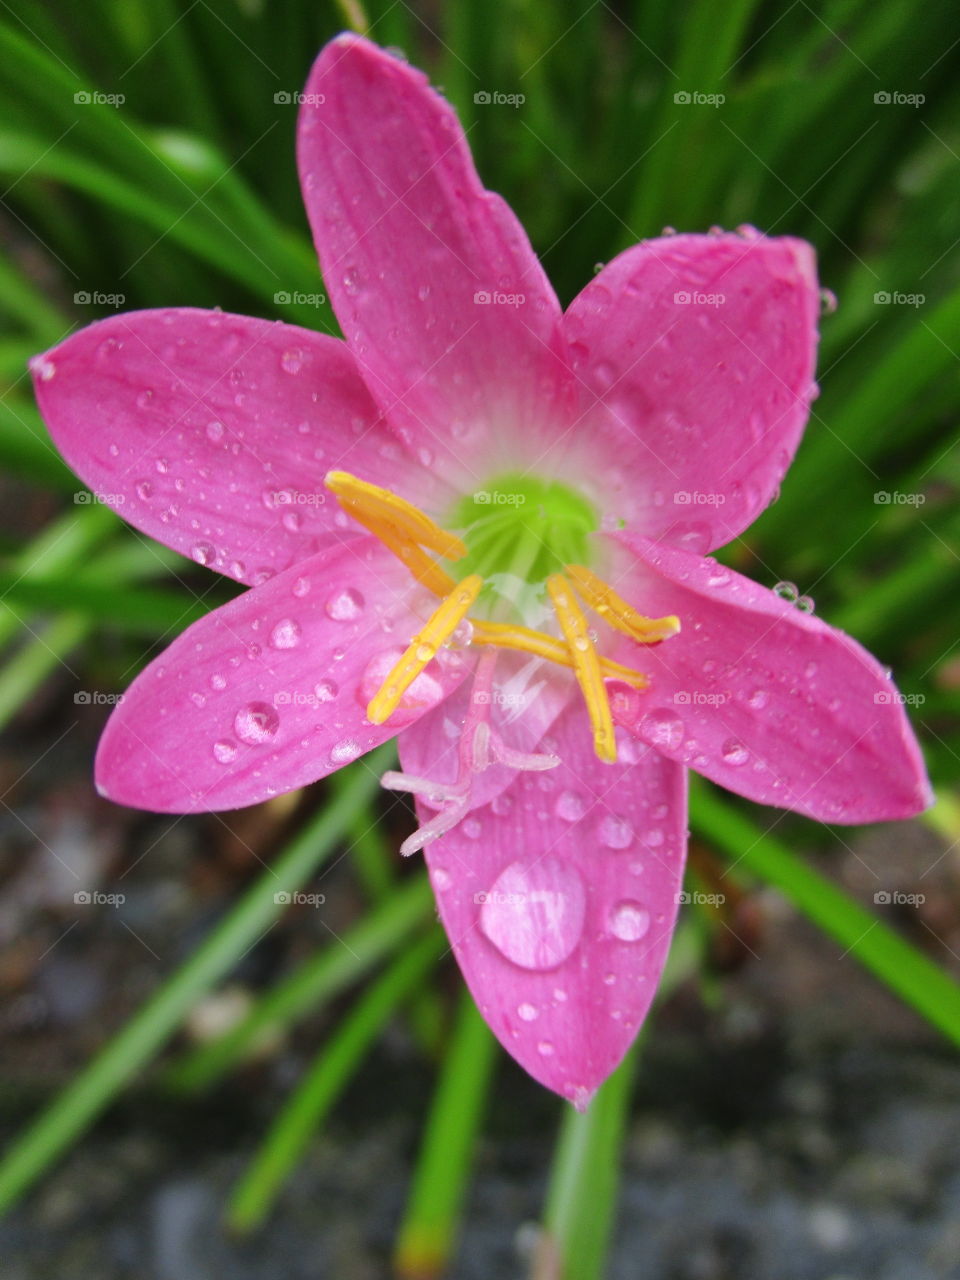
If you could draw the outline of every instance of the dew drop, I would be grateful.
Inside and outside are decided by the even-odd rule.
[[[448,890],[452,884],[452,880],[450,875],[444,868],[434,867],[431,872],[431,881],[435,889],[442,892]]]
[[[531,1022],[536,1020],[539,1016],[539,1011],[537,1007],[529,1003],[523,1002],[517,1008],[517,1014],[520,1019],[526,1022]]]
[[[810,614],[815,613],[815,602],[812,597],[805,595],[800,595],[795,602],[797,608],[801,611]]]
[[[329,597],[325,605],[325,611],[332,620],[339,621],[352,621],[360,616],[364,608],[365,601],[361,593],[355,589],[347,587],[340,590]]]
[[[284,352],[281,358],[281,366],[284,372],[295,375],[301,371],[303,364],[303,353],[298,349],[295,348]]]
[[[284,618],[275,625],[271,633],[270,642],[273,647],[279,649],[290,649],[295,647],[299,644],[301,637],[301,627],[294,619]]]
[[[522,968],[533,970],[547,970],[557,967],[573,952],[581,938],[584,922],[586,899],[583,883],[575,869],[548,855],[529,865],[516,861],[503,870],[483,899],[480,911],[480,926],[486,937],[510,961]]]
[[[798,599],[799,595],[799,591],[795,583],[787,581],[780,581],[773,588],[774,593],[782,599],[790,603],[795,603]]]
[[[46,382],[50,381],[56,374],[56,367],[54,362],[45,356],[37,356],[28,363],[31,371],[37,375],[41,381]]]
[[[603,817],[598,825],[597,835],[601,842],[605,847],[615,850],[627,849],[632,844],[634,837],[634,829],[628,821],[616,815],[607,813]]]
[[[769,695],[767,691],[763,689],[755,689],[748,697],[747,702],[750,707],[757,710],[761,710],[765,708],[769,701]]]
[[[294,582],[292,588],[292,593],[296,598],[305,598],[309,593],[311,586],[310,580],[305,577],[298,577]]]
[[[473,817],[468,817],[462,824],[462,831],[464,835],[471,839],[478,839],[482,832],[482,825],[479,820]]]
[[[143,501],[149,501],[152,496],[154,491],[153,484],[147,480],[141,480],[137,482],[135,487],[137,496]]]
[[[198,542],[191,547],[191,554],[194,560],[198,563],[205,566],[209,565],[216,559],[216,553],[214,548],[211,544],[204,542]]]
[[[213,673],[209,679],[209,683],[212,689],[219,691],[226,688],[227,682],[225,677],[219,673]]]
[[[345,765],[358,758],[362,751],[360,744],[354,740],[348,739],[338,743],[331,749],[330,758],[333,763],[339,765]]]
[[[725,741],[721,749],[721,756],[725,763],[734,766],[743,766],[749,759],[749,753],[745,746],[737,739],[731,738]]]
[[[206,424],[205,433],[208,439],[213,443],[217,443],[223,439],[225,429],[223,423],[218,420],[212,420]]]
[[[586,808],[585,801],[581,796],[571,790],[565,790],[558,796],[555,806],[555,815],[563,821],[576,822],[583,818]]]
[[[608,929],[613,936],[624,942],[635,942],[644,938],[649,930],[651,921],[650,912],[637,901],[625,900],[617,904],[611,911],[608,918]]]
[[[539,1042],[538,1041],[537,1050],[542,1056],[552,1056],[554,1053],[554,1046],[552,1042],[545,1040],[543,1040]]]
[[[679,716],[668,708],[657,708],[644,715],[639,725],[639,732],[644,741],[661,750],[674,751],[679,748],[684,736],[684,725]]]
[[[824,288],[820,290],[820,309],[821,315],[829,315],[836,312],[838,305],[838,301],[836,296],[832,290]]]
[[[327,679],[323,679],[314,685],[314,694],[318,702],[329,702],[335,699],[339,691],[339,687],[334,681]]]
[[[275,709],[265,702],[251,702],[239,710],[235,716],[234,727],[236,734],[242,741],[251,745],[263,744],[274,737],[279,727],[279,717]]]
[[[229,739],[222,739],[214,743],[213,748],[213,753],[217,761],[223,764],[230,764],[236,757],[238,749],[236,743]]]

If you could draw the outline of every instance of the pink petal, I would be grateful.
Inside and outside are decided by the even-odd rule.
[[[358,36],[341,35],[322,50],[309,78],[299,126],[298,153],[303,192],[327,287],[340,323],[376,399],[392,421],[467,492],[483,480],[462,461],[481,442],[492,471],[515,448],[524,435],[531,458],[537,455],[529,432],[537,426],[554,431],[568,416],[569,378],[559,353],[559,305],[519,222],[502,199],[481,186],[458,118],[446,100],[430,88],[423,73]],[[484,304],[477,295],[500,298]]]
[[[685,771],[630,740],[618,765],[602,765],[594,757],[590,730],[582,707],[570,706],[541,750],[556,750],[564,762],[548,774],[519,776],[496,806],[475,810],[460,826],[424,849],[442,920],[466,980],[484,1017],[507,1050],[535,1079],[581,1106],[616,1066],[635,1037],[654,996],[672,936],[682,882],[686,833]]]
[[[333,524],[339,507],[323,487],[323,477],[331,467],[355,471],[368,479],[395,484],[402,475],[407,496],[422,502],[428,497],[429,476],[386,431],[343,341],[281,323],[189,308],[123,313],[85,328],[31,363],[41,412],[60,451],[85,482],[134,526],[172,547],[239,580],[254,583],[264,571],[282,569],[310,555]]]
[[[489,721],[491,729],[509,746],[526,753],[536,753],[544,736],[577,692],[572,676],[538,659],[531,660],[515,653],[501,652],[497,659],[495,687]],[[472,680],[466,680],[451,697],[423,716],[410,731],[400,735],[398,742],[401,765],[405,773],[446,784],[456,782],[460,735],[474,691]],[[494,764],[475,775],[469,808],[489,804],[513,782],[515,770]]]
[[[814,256],[807,243],[789,238],[768,239],[753,232],[743,235],[678,235],[634,245],[609,263],[574,300],[563,320],[571,361],[581,387],[581,429],[616,450],[620,462],[608,479],[608,510],[642,533],[703,553],[738,536],[771,501],[799,443],[813,396],[819,298]]]
[[[834,823],[862,823],[909,817],[928,806],[932,799],[920,751],[897,691],[878,662],[854,640],[755,583],[708,559],[623,533],[620,537],[638,558],[619,580],[617,588],[642,610],[655,615],[674,613],[681,619],[681,633],[655,647],[618,653],[619,658],[651,674],[651,688],[641,696],[614,699],[618,718],[645,741],[738,794]]]
[[[468,667],[461,655],[443,651],[413,683],[396,714],[384,725],[370,725],[364,709],[382,681],[383,672],[404,649],[436,601],[411,584],[406,570],[371,537],[337,543],[244,594],[191,626],[134,681],[108,723],[99,748],[95,772],[101,793],[119,803],[161,812],[214,811],[250,805],[321,778],[388,739],[454,690]]]

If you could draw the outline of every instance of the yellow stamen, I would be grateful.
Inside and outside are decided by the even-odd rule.
[[[617,757],[611,710],[601,670],[600,658],[590,638],[585,617],[566,578],[560,573],[547,577],[546,586],[573,662],[574,671],[584,697],[593,730],[595,752],[600,759],[613,763]]]
[[[571,564],[564,567],[583,601],[614,628],[628,635],[639,643],[648,644],[657,643],[680,632],[680,620],[675,614],[652,620],[636,611],[604,582],[585,567]]]
[[[471,619],[472,629],[471,643],[479,645],[493,645],[527,653],[568,668],[574,668],[573,659],[565,643],[545,633],[519,626]],[[600,657],[601,670],[605,679],[617,679],[639,690],[644,690],[649,687],[649,678],[642,673],[605,657]]]
[[[389,524],[407,536],[411,541],[426,547],[451,560],[459,560],[467,554],[467,548],[461,539],[443,529],[417,507],[387,489],[371,484],[343,471],[329,471],[325,478],[325,484],[336,496],[345,510],[363,523],[365,517]]]
[[[441,599],[450,594],[456,586],[455,580],[403,531],[387,521],[382,521],[350,509],[350,516],[373,534],[394,554],[398,557],[416,579]]]
[[[465,577],[442,602],[418,634],[414,636],[408,648],[389,673],[380,689],[367,706],[367,717],[374,724],[383,724],[397,707],[405,691],[436,655],[438,649],[453,633],[475,602],[483,584],[481,575],[473,574]]]

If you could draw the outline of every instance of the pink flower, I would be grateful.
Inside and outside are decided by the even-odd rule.
[[[478,1005],[504,1046],[537,1079],[581,1106],[619,1061],[645,1017],[666,957],[680,898],[686,846],[686,766],[747,797],[834,823],[904,818],[929,803],[928,782],[899,698],[881,666],[850,638],[706,556],[741,533],[771,500],[795,452],[812,398],[819,293],[810,247],[743,228],[738,234],[677,235],[636,245],[605,266],[563,314],[518,221],[499,196],[482,189],[455,113],[419,72],[358,37],[341,35],[323,50],[310,76],[298,131],[302,186],[324,274],[346,341],[279,323],[187,309],[122,314],[86,328],[31,363],[41,410],[65,457],[94,490],[125,497],[119,512],[139,529],[252,588],[190,628],[136,679],[108,723],[96,760],[98,787],[116,802],[170,813],[244,807],[322,777],[398,733],[403,774],[387,774],[385,785],[414,793],[422,827],[404,849],[424,848],[444,925]]]

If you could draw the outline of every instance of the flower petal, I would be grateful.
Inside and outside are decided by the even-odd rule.
[[[321,778],[386,740],[454,690],[467,668],[462,656],[444,651],[412,684],[396,713],[383,725],[370,725],[364,710],[382,678],[432,608],[432,598],[410,585],[409,575],[375,539],[364,537],[340,542],[254,588],[191,626],[134,681],[109,721],[99,747],[95,772],[101,793],[119,803],[161,812],[198,812],[244,807]]]
[[[833,823],[862,823],[909,817],[928,806],[932,799],[920,751],[899,694],[878,662],[853,639],[752,581],[708,559],[623,533],[620,538],[638,558],[620,579],[620,589],[646,613],[678,615],[682,631],[654,648],[618,655],[651,675],[651,688],[639,698],[614,699],[615,716],[642,739],[740,795]]]
[[[534,1078],[581,1107],[621,1060],[648,1011],[669,949],[682,882],[686,835],[686,771],[628,738],[619,764],[603,765],[594,757],[589,726],[581,706],[569,707],[541,749],[560,753],[564,763],[548,774],[520,775],[495,805],[475,810],[459,827],[426,847],[425,853],[442,920],[466,980],[485,1018],[506,1049]]]
[[[425,501],[428,476],[385,428],[343,341],[281,323],[192,309],[168,309],[120,314],[85,328],[31,363],[41,414],[65,458],[89,486],[134,526],[181,552],[238,580],[254,583],[262,571],[285,568],[315,551],[317,538],[333,530],[338,506],[323,489],[323,477],[329,468],[353,469],[372,481],[395,482],[401,468],[411,501]]]
[[[509,747],[523,753],[538,752],[542,739],[577,692],[573,676],[539,659],[506,652],[498,655],[489,719],[490,729]],[[460,738],[475,692],[472,680],[465,680],[451,697],[423,716],[410,731],[402,733],[397,741],[403,772],[447,785],[457,782]],[[513,782],[515,769],[494,763],[473,776],[469,809],[489,804]]]
[[[618,465],[608,478],[611,511],[640,532],[703,553],[729,542],[757,517],[772,499],[798,445],[813,396],[819,298],[814,257],[807,243],[789,238],[768,239],[752,231],[743,235],[676,235],[635,245],[610,262],[573,301],[563,320],[571,361],[581,386],[580,426],[617,453]]]
[[[464,460],[481,440],[491,469],[523,433],[533,458],[536,445],[528,436],[539,425],[555,426],[572,387],[559,350],[560,307],[519,222],[504,201],[481,185],[456,113],[419,71],[362,38],[347,33],[325,46],[311,72],[299,123],[298,154],[303,192],[327,287],[340,322],[374,396],[388,417],[465,492],[485,477],[471,473]]]

